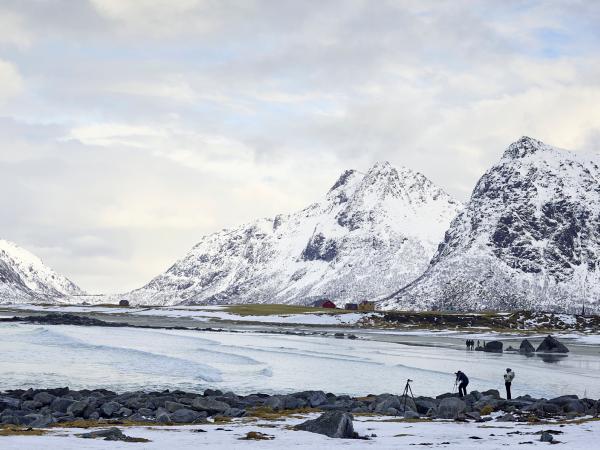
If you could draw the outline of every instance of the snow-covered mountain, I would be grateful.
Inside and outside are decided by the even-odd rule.
[[[406,168],[396,169],[386,162],[376,164],[365,174],[351,169],[343,173],[326,195],[323,200],[293,214],[277,216],[271,219],[260,219],[233,229],[228,229],[206,236],[184,257],[144,287],[125,295],[134,304],[170,305],[180,303],[304,303],[325,296],[339,302],[364,300],[387,295],[418,277],[425,269],[446,229],[461,207],[459,203],[421,174]]]
[[[15,244],[5,240],[0,240],[0,303],[20,303],[54,301],[72,295],[78,295],[85,294],[82,290],[64,276],[58,274],[48,267],[36,256]]]
[[[500,161],[483,175],[477,184],[466,207],[452,223],[426,272],[415,281],[380,303],[383,309],[418,309],[493,310],[536,309],[579,312],[585,302],[588,309],[598,310],[600,294],[600,162],[597,156],[578,154],[555,148],[527,136],[509,146]]]

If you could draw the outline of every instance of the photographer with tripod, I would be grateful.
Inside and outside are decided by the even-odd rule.
[[[466,388],[469,382],[469,380],[467,376],[461,371],[459,371],[454,374],[456,375],[455,386],[458,384],[459,397],[463,397],[467,395],[467,393]]]

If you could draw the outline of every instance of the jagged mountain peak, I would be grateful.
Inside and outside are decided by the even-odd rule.
[[[385,302],[386,307],[404,307],[462,309],[545,309],[568,311],[580,310],[582,298],[596,299],[600,291],[600,266],[597,262],[600,256],[600,170],[592,155],[575,153],[553,147],[528,137],[523,137],[508,147],[500,161],[489,169],[479,180],[467,205],[452,223],[425,274]]]
[[[423,176],[404,168],[397,169],[387,162],[378,162],[365,173],[354,170],[344,171],[322,200],[294,213],[257,221],[206,236],[184,257],[144,287],[126,295],[132,303],[145,304],[209,303],[306,303],[316,297],[327,296],[339,302],[358,301],[384,295],[418,276],[425,268],[445,230],[461,206],[449,196],[437,195],[438,189]]]
[[[49,301],[71,295],[81,295],[85,293],[67,278],[57,273],[44,264],[40,258],[12,242],[5,240],[0,240],[0,302]]]
[[[523,158],[525,157],[541,151],[552,149],[553,148],[545,144],[541,141],[527,136],[522,136],[521,138],[509,145],[503,156],[505,158],[514,159]]]

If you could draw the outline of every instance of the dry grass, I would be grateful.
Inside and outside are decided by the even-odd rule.
[[[260,419],[274,421],[284,421],[288,418],[299,418],[304,415],[316,412],[320,412],[320,410],[313,408],[307,408],[291,409],[276,411],[268,407],[257,407],[247,411],[246,419]]]
[[[398,423],[415,423],[426,422],[430,422],[433,420],[429,418],[404,418],[398,417],[400,418],[386,419],[385,419],[380,422]]]
[[[247,433],[245,437],[242,437],[238,439],[240,440],[273,440],[274,436],[269,435],[256,431],[251,431]]]
[[[12,425],[0,425],[0,436],[39,436],[47,434],[47,430],[30,428],[21,427]]]
[[[51,427],[58,428],[80,428],[84,429],[91,428],[100,428],[110,426],[132,427],[137,426],[157,426],[169,425],[167,424],[159,424],[147,421],[136,421],[112,419],[88,420],[81,419],[73,421],[56,423],[52,424]]]
[[[245,316],[252,316],[298,314],[304,314],[308,313],[319,314],[343,314],[353,312],[357,312],[340,309],[319,308],[307,306],[273,304],[244,304],[242,305],[228,305],[223,307],[223,310],[230,313]]]
[[[494,410],[494,408],[490,405],[486,405],[481,409],[480,413],[482,416],[491,414]]]

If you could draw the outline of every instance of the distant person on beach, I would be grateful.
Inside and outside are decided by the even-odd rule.
[[[509,368],[507,368],[505,373],[504,376],[506,391],[506,397],[509,401],[511,398],[511,384],[514,379],[515,375],[515,373]]]
[[[463,397],[467,395],[467,393],[466,388],[469,382],[469,380],[467,376],[461,371],[459,371],[455,373],[456,377],[456,381],[459,385],[458,384],[459,393],[459,397]]]

